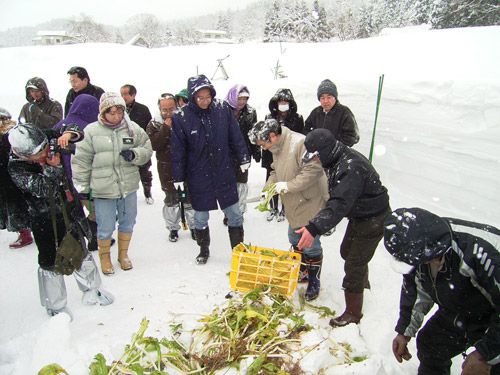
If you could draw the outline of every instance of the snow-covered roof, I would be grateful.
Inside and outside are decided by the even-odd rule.
[[[201,29],[197,29],[196,31],[203,34],[211,34],[226,35],[227,33],[226,31],[222,30],[217,30]]]
[[[39,31],[37,32],[37,36],[70,36],[67,31],[61,30],[57,30],[59,31]]]

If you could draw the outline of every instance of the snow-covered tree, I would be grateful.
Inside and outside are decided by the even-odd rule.
[[[227,12],[219,14],[216,26],[215,26],[217,30],[225,31],[227,33],[227,37],[230,38],[232,37],[232,15],[230,11],[227,11]]]
[[[105,27],[105,26],[94,21],[91,17],[87,15],[82,13],[80,16],[68,22],[70,33],[74,36],[77,41],[82,43],[97,42],[102,42],[111,41],[112,37],[108,32]]]

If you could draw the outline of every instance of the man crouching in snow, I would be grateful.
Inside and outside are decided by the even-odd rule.
[[[443,218],[421,208],[399,208],[386,219],[384,235],[385,248],[398,260],[412,267],[411,271],[404,275],[400,303],[400,312],[392,347],[394,355],[399,362],[411,359],[406,343],[418,332],[416,342],[419,364],[418,375],[450,374],[451,359],[473,345],[476,349],[468,354],[462,365],[462,375],[473,375],[500,374],[500,230],[491,226],[457,219]],[[420,330],[424,318],[435,302],[439,308]]]
[[[23,192],[28,205],[28,213],[30,217],[34,238],[39,252],[38,259],[39,266],[38,277],[41,303],[46,309],[48,314],[52,316],[64,311],[71,315],[67,307],[66,289],[63,276],[57,266],[65,267],[68,275],[75,263],[71,257],[56,265],[56,250],[61,244],[65,236],[70,233],[75,240],[73,248],[83,253],[75,255],[75,260],[80,254],[83,259],[80,267],[73,272],[80,289],[83,293],[82,302],[89,305],[97,304],[106,305],[113,303],[113,297],[101,287],[101,280],[93,259],[86,247],[84,237],[90,238],[90,230],[81,204],[77,197],[77,193],[68,179],[61,163],[60,151],[68,146],[68,142],[80,141],[83,135],[76,125],[64,127],[60,130],[42,130],[29,124],[19,124],[10,130],[8,138],[11,145],[11,152],[8,169],[13,181]]]

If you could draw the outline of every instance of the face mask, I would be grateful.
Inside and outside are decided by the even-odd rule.
[[[279,104],[278,106],[278,110],[281,112],[285,112],[289,110],[289,104]]]

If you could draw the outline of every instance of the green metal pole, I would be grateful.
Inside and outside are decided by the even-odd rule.
[[[374,146],[376,130],[376,128],[378,116],[380,104],[382,92],[383,83],[384,79],[384,74],[382,74],[379,78],[378,93],[377,97],[376,110],[374,123],[371,142],[369,157],[370,162],[372,161]]]

